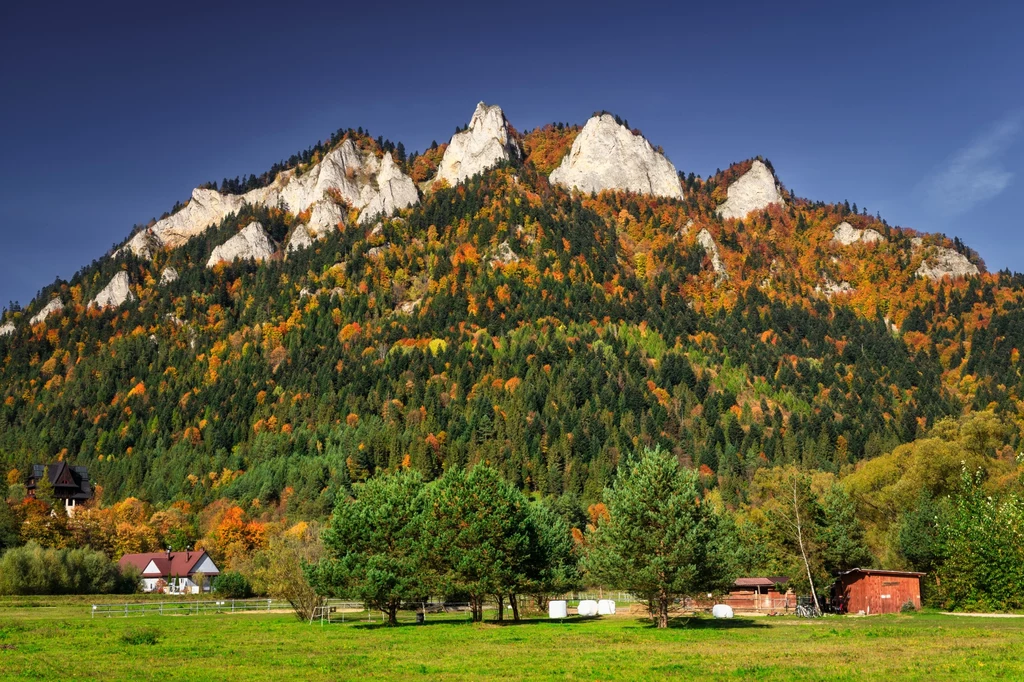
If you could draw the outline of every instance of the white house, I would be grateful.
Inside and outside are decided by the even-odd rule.
[[[144,592],[162,591],[171,594],[193,594],[210,591],[213,579],[221,572],[205,551],[189,551],[175,552],[167,551],[124,555],[118,563],[122,569],[129,565],[137,567],[142,575]]]

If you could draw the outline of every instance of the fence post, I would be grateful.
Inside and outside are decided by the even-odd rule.
[[[128,615],[128,605],[126,602],[124,606],[125,608],[125,617],[129,616]]]

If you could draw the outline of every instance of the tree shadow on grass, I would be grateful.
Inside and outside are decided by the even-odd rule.
[[[675,629],[708,630],[749,629],[767,628],[770,624],[751,618],[741,618],[721,619],[690,616],[670,618],[668,626]],[[655,627],[655,623],[651,623],[650,627]]]
[[[362,629],[372,630],[383,629],[414,628],[475,625],[492,627],[516,627],[532,625],[540,625],[549,623],[564,625],[577,625],[600,620],[599,617],[569,617],[562,619],[536,618],[525,618],[518,621],[510,620],[498,621],[494,620],[485,620],[475,624],[468,618],[437,618],[432,620],[428,617],[426,621],[419,623],[404,621],[394,625],[379,622],[362,622],[353,626]]]

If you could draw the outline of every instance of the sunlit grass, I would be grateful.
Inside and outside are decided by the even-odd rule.
[[[20,607],[0,608],[0,677],[7,679],[146,679],[175,680],[280,679],[313,680],[362,679],[535,679],[632,680],[636,679],[881,680],[1024,679],[1024,620],[959,618],[932,614],[802,620],[790,618],[682,619],[662,632],[631,616],[552,622],[538,617],[519,624],[470,624],[463,616],[429,617],[427,624],[388,628],[365,620],[332,625],[304,624],[283,613],[89,619],[88,606],[64,601],[49,608]]]

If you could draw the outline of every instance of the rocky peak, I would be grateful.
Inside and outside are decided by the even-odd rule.
[[[34,316],[30,320],[30,324],[37,324],[43,321],[52,314],[61,312],[64,310],[64,306],[62,302],[59,298],[54,298],[49,302]]]
[[[103,289],[89,302],[88,306],[100,308],[113,307],[118,307],[124,303],[135,300],[135,296],[130,289],[130,284],[127,272],[122,271],[117,273]]]
[[[947,277],[958,278],[978,275],[981,271],[966,256],[952,249],[944,247],[935,247],[935,253],[924,260],[915,274],[919,277],[937,280]]]
[[[274,247],[260,222],[252,222],[244,229],[224,243],[214,249],[207,263],[207,268],[212,268],[220,262],[233,262],[239,260],[261,261],[269,258],[274,252]]]
[[[500,107],[479,102],[467,129],[454,135],[441,160],[436,179],[446,181],[453,186],[506,160],[522,158],[522,151],[517,141],[510,135],[508,123]]]
[[[665,197],[683,199],[683,193],[676,169],[670,161],[655,150],[645,138],[634,134],[608,114],[591,117],[577,136],[569,152],[549,177],[552,183],[589,193],[605,190],[620,190]]]
[[[833,241],[834,241],[844,246],[848,246],[858,242],[869,243],[883,242],[886,241],[884,236],[876,230],[870,228],[864,229],[855,229],[849,222],[843,221],[833,229]]]
[[[727,192],[727,199],[717,210],[722,219],[745,218],[751,211],[762,210],[772,204],[784,205],[784,201],[775,176],[761,160],[754,160],[750,169],[728,187]]]

